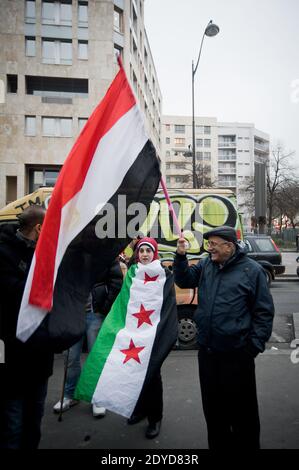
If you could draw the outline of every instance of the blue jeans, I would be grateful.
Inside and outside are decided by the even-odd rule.
[[[70,348],[69,351],[66,381],[64,395],[67,398],[73,398],[75,389],[81,372],[81,360],[80,360],[84,338],[83,336],[82,339]],[[86,315],[86,331],[88,351],[90,352],[95,341],[102,324],[105,318],[105,316],[99,313],[89,312]]]
[[[25,388],[19,392],[17,398],[11,399],[7,398],[1,399],[0,410],[0,448],[5,449],[37,449],[41,436],[41,423],[44,412],[44,407],[47,391],[48,378],[40,382],[33,383],[29,381]]]

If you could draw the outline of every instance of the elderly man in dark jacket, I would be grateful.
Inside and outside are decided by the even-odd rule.
[[[45,210],[40,206],[29,206],[19,217],[20,225],[18,231],[14,225],[8,225],[1,230],[0,239],[0,309],[1,331],[0,336],[5,346],[5,363],[0,365],[1,388],[0,393],[0,448],[20,448],[33,449],[38,447],[40,436],[40,427],[43,414],[47,388],[48,377],[52,374],[53,360],[53,352],[39,352],[16,338],[16,328],[20,306],[30,266],[45,214]]]
[[[186,242],[184,238],[179,239],[174,265],[175,283],[182,288],[198,288],[198,307],[195,315],[198,331],[199,355],[199,371],[203,408],[207,424],[209,449],[245,448],[256,449],[260,447],[259,440],[260,427],[256,388],[254,359],[257,354],[264,351],[266,342],[271,335],[274,312],[272,297],[269,291],[265,275],[260,265],[246,256],[245,250],[238,244],[235,229],[223,225],[204,234],[207,244],[208,256],[196,265],[189,266],[186,254]]]

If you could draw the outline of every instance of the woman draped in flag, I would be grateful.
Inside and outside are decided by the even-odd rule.
[[[147,416],[148,424],[146,432],[146,438],[154,438],[159,434],[163,411],[163,393],[160,369],[177,338],[177,320],[176,303],[173,276],[168,269],[162,266],[158,258],[158,247],[156,241],[151,238],[145,237],[138,241],[136,248],[137,258],[137,263],[131,266],[125,278],[121,291],[104,323],[92,350],[87,359],[75,393],[76,398],[86,400],[120,414],[128,418],[128,424],[135,424]]]

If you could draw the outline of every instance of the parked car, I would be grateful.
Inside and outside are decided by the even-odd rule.
[[[285,270],[285,266],[282,263],[282,258],[280,250],[270,236],[264,235],[248,234],[244,234],[244,241],[247,246],[248,250],[248,256],[258,262],[262,266],[265,271],[269,286],[274,279],[276,275],[284,274]]]

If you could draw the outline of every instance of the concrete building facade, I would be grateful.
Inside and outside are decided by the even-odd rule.
[[[144,25],[144,0],[1,0],[0,32],[1,41],[0,58],[0,154],[0,207],[43,185],[53,186],[62,165],[77,137],[91,113],[104,95],[118,70],[117,54],[121,54],[124,67],[144,116],[147,130],[159,154],[160,152],[161,112],[162,98],[151,52]]]
[[[192,187],[192,118],[187,116],[162,116],[162,168],[166,178],[166,182],[169,188],[183,188]],[[195,153],[197,169],[204,183],[210,181],[215,181],[217,177],[217,147],[218,143],[217,126],[217,119],[212,117],[195,117],[195,140],[196,146]]]
[[[209,186],[210,182],[215,188],[230,189],[236,193],[239,210],[242,215],[245,230],[250,230],[251,224],[251,217],[255,215],[253,207],[249,207],[247,200],[248,196],[244,190],[247,186],[254,185],[257,165],[266,167],[269,159],[269,135],[256,129],[252,123],[226,123],[218,122],[216,117],[195,117],[196,162],[197,172],[202,172],[201,187]],[[193,184],[192,175],[192,118],[187,116],[162,116],[162,166],[168,187],[174,189],[191,188]],[[265,183],[260,181],[255,188],[256,192],[263,192],[258,199],[266,202]]]

